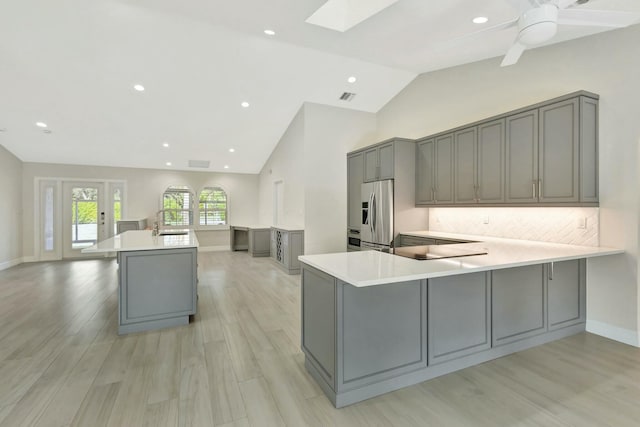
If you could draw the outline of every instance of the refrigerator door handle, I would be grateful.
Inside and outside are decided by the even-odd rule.
[[[372,196],[372,216],[373,214],[372,222],[372,226],[373,234],[375,235],[376,230],[377,226],[377,210],[375,193],[373,193]]]
[[[372,192],[369,196],[369,212],[368,223],[371,233],[372,239],[373,241],[373,194]]]

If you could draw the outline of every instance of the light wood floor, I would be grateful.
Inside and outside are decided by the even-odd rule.
[[[0,426],[270,426],[636,426],[640,426],[640,350],[589,334],[582,334],[503,358],[338,410],[334,409],[304,369],[299,344],[299,276],[288,276],[272,265],[269,259],[249,257],[245,252],[200,253],[199,313],[189,326],[120,337],[116,334],[117,289],[116,266],[114,260],[95,260],[25,264],[0,272]]]

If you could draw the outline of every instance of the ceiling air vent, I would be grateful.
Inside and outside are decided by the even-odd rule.
[[[349,102],[353,100],[354,99],[356,95],[355,93],[345,92],[339,97],[340,100]]]
[[[190,166],[188,167],[199,168],[209,168],[210,164],[210,161],[198,160],[189,160],[188,165]]]

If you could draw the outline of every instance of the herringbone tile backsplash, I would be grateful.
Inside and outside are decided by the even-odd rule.
[[[484,235],[497,237],[521,239],[589,246],[599,246],[599,208],[477,208],[431,208],[429,212],[429,230],[454,233]],[[579,228],[579,223],[586,220],[586,228]]]

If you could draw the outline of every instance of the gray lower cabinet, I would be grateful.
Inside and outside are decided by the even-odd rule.
[[[124,220],[120,220],[116,222],[116,234],[120,234],[126,231],[135,230],[144,230],[147,226],[147,220],[145,217],[144,219]]]
[[[289,274],[298,274],[301,270],[301,265],[297,257],[304,254],[304,234],[303,230],[288,230],[272,227],[271,230],[270,255],[277,265],[283,269]]]
[[[520,267],[492,271],[492,307],[493,345],[496,346],[530,337],[545,332],[547,323],[546,318],[546,293],[544,275],[544,264]]]
[[[584,331],[585,327],[585,259],[560,262],[418,280],[364,287],[356,287],[303,263],[301,290],[302,319],[301,342],[307,370],[336,407],[341,407],[499,357]]]
[[[433,279],[428,280],[428,355],[429,365],[435,364],[465,356],[491,348],[491,310],[489,273],[481,272]]]
[[[586,322],[586,260],[573,260],[569,261],[557,262],[547,265],[548,309],[548,326],[549,330],[554,330],[581,323]]]
[[[119,252],[119,334],[124,334],[174,326],[189,324],[189,316],[196,313],[197,295],[197,248],[185,248],[183,249],[169,249]]]
[[[257,228],[253,229],[253,228],[248,230],[248,252],[251,256],[256,257],[266,257],[270,256],[270,238],[271,232],[269,228],[259,229]]]

